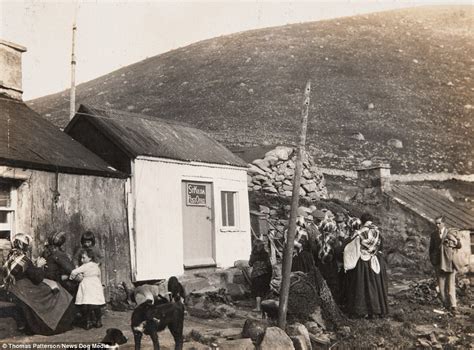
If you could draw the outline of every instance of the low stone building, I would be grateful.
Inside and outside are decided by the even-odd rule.
[[[22,100],[21,71],[21,55],[26,49],[18,45],[0,40],[0,261],[4,258],[11,246],[10,242],[14,235],[20,232],[30,234],[33,238],[33,258],[39,257],[49,234],[56,231],[63,231],[67,233],[65,249],[70,256],[79,247],[81,234],[88,230],[95,233],[98,246],[104,254],[104,261],[101,266],[103,283],[107,286],[107,292],[114,286],[130,279],[130,265],[129,252],[122,249],[122,244],[128,244],[128,230],[125,218],[127,214],[125,195],[126,175],[110,166],[110,165],[32,110]]]
[[[448,227],[455,228],[460,231],[462,242],[462,252],[470,257],[470,271],[474,271],[474,259],[472,249],[472,244],[474,236],[474,217],[471,211],[455,203],[446,196],[429,187],[417,185],[396,183],[391,180],[390,165],[379,165],[366,168],[357,169],[359,192],[356,197],[359,202],[384,208],[384,215],[380,217],[384,227],[397,233],[405,233],[409,236],[413,233],[421,234],[425,241],[430,238],[430,233],[436,230],[435,221],[436,217],[443,215]]]

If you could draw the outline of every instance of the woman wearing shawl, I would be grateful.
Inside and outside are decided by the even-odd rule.
[[[313,256],[311,250],[311,243],[307,232],[305,228],[305,220],[303,216],[299,216],[297,219],[296,236],[294,243],[294,251],[292,263],[292,267],[291,271],[301,271],[305,273],[312,271],[314,265],[314,261]]]
[[[72,328],[71,326],[74,314],[74,305],[72,296],[60,285],[48,280],[44,280],[45,274],[43,267],[47,264],[45,258],[39,258],[35,266],[27,254],[31,243],[31,237],[24,234],[17,234],[14,238],[11,250],[3,267],[4,271],[3,287],[5,287],[10,294],[17,307],[17,323],[18,329],[31,334],[38,334],[49,335],[61,333]]]
[[[344,262],[347,275],[345,292],[347,312],[354,317],[364,317],[373,318],[374,316],[383,317],[388,314],[387,287],[387,278],[385,262],[381,254],[382,241],[378,227],[373,222],[371,214],[363,214],[361,218],[362,227],[358,230],[344,243],[345,248],[344,255],[348,253],[347,248],[356,248],[358,251],[353,255],[357,261],[350,262],[344,256]]]
[[[339,304],[342,299],[341,290],[342,287],[339,282],[337,260],[336,255],[339,242],[337,238],[337,228],[334,222],[327,219],[320,224],[320,232],[316,239],[317,254],[316,259],[316,264],[327,283],[336,302]]]

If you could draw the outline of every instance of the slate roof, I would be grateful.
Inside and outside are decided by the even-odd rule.
[[[420,186],[395,184],[392,183],[391,190],[387,194],[403,205],[412,210],[431,222],[434,223],[436,216],[444,215],[448,227],[452,227],[460,229],[474,230],[474,217],[473,212],[450,201],[444,196],[432,189]]]
[[[111,167],[103,160],[49,122],[41,117],[24,103],[20,101],[0,96],[0,165],[58,172],[117,177],[123,177],[124,175]]]
[[[80,118],[85,118],[92,123],[108,137],[130,157],[145,156],[164,158],[185,161],[192,161],[246,167],[246,163],[203,131],[178,122],[165,120],[160,118],[138,114],[89,106],[81,105],[76,115],[66,128],[67,133]]]

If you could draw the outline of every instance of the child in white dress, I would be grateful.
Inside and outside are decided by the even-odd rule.
[[[97,328],[102,327],[101,316],[102,318],[101,307],[106,304],[101,281],[101,272],[98,263],[97,264],[98,258],[93,249],[87,248],[82,250],[80,256],[81,262],[81,266],[75,269],[71,272],[70,279],[75,279],[78,274],[82,274],[83,278],[80,283],[76,297],[75,305],[78,305],[84,318],[84,328],[89,329],[93,326]]]

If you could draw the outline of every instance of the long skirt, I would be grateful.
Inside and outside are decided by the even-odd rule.
[[[264,274],[256,277],[252,277],[251,280],[251,288],[252,296],[255,297],[265,297],[268,293],[270,290],[270,282],[272,277],[272,273],[266,273]]]
[[[29,279],[25,278],[17,281],[9,290],[13,296],[13,300],[22,314],[20,317],[30,331],[35,334],[50,335],[62,333],[72,328],[72,324],[75,316],[75,306],[72,297],[62,286],[58,285],[58,290],[53,292],[49,286],[44,283],[34,285]]]
[[[313,270],[315,265],[314,260],[312,255],[310,251],[303,250],[294,256],[292,260],[292,266],[291,271],[293,272],[300,271],[306,273],[307,273]]]
[[[347,272],[346,278],[345,293],[346,309],[348,313],[354,316],[362,317],[366,315],[371,316],[384,316],[388,314],[388,301],[387,297],[388,283],[385,260],[380,256],[378,256],[380,266],[380,270],[379,274],[375,273],[370,266],[370,261],[363,261],[361,258],[354,269]]]
[[[335,259],[328,262],[324,263],[320,262],[322,261],[317,260],[316,265],[319,269],[327,284],[330,289],[334,299],[338,305],[343,300],[342,285],[342,281],[341,277],[338,272],[338,268],[337,263]]]

